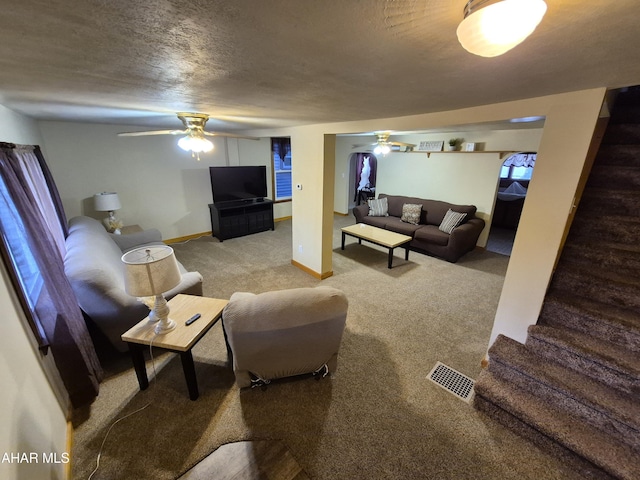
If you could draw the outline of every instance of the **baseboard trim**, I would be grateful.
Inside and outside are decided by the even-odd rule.
[[[318,279],[323,280],[332,276],[333,275],[333,271],[323,273],[319,273],[292,259],[291,264],[296,267]]]
[[[212,231],[207,231],[209,232],[204,232],[185,236],[181,237],[172,238],[172,239],[163,240],[164,243],[168,244],[177,243],[181,243],[187,241],[205,236],[210,236],[212,235]]]
[[[180,243],[204,236],[212,236],[214,232],[210,231],[199,233],[188,235],[186,236],[163,240],[164,243],[169,244],[176,243]],[[286,217],[282,217],[274,219],[274,222],[279,222],[292,219],[291,215]]]

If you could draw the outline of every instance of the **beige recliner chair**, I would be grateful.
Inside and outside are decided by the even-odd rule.
[[[241,387],[264,385],[275,379],[310,373],[323,376],[336,370],[338,352],[346,320],[348,302],[342,291],[329,287],[317,287],[274,291],[258,294],[239,292],[233,294],[221,317],[230,357],[237,383]]]

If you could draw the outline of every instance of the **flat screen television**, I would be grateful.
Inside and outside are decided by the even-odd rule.
[[[225,166],[223,167],[209,167],[213,198],[213,202],[217,203],[235,201],[248,201],[261,200],[267,196],[267,187],[266,166]]]

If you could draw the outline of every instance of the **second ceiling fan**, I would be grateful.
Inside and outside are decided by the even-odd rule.
[[[377,141],[369,145],[374,145],[373,152],[374,154],[379,155],[380,154],[385,155],[391,152],[393,146],[400,147],[414,148],[416,145],[414,144],[401,142],[389,141],[389,137],[392,132],[386,131],[381,132],[375,132],[376,138],[377,136]],[[366,145],[354,145],[354,148],[365,146]]]

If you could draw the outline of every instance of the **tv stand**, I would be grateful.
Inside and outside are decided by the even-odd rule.
[[[274,230],[273,201],[269,199],[255,200],[244,200],[214,203],[209,205],[212,228],[212,235],[222,241],[226,239],[233,238],[269,230]]]

